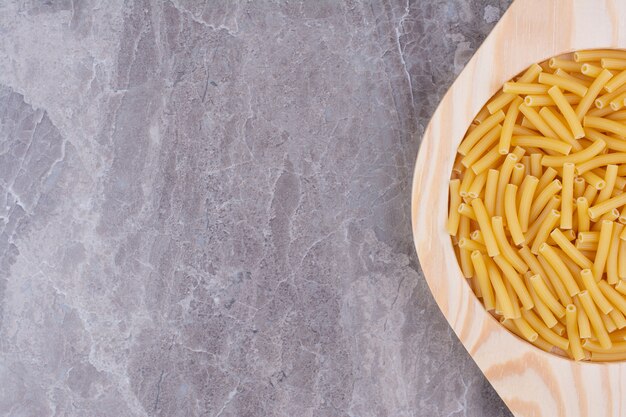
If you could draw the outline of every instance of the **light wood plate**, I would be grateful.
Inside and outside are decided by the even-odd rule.
[[[495,92],[507,81],[530,65],[553,56],[581,49],[626,48],[626,0],[516,0],[493,30],[446,94],[433,116],[424,134],[415,167],[412,195],[412,223],[415,246],[428,284],[440,308],[462,343],[515,416],[536,417],[583,417],[626,416],[626,363],[581,363],[544,352],[511,334],[487,313],[462,276],[450,239],[445,230],[448,196],[448,183],[457,148],[473,117]]]

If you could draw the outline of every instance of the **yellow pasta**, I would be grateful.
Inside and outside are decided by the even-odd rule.
[[[459,224],[460,218],[458,211],[458,207],[461,203],[461,197],[459,193],[460,189],[460,179],[455,179],[450,181],[450,204],[449,214],[447,224],[447,233],[453,236],[456,236]]]
[[[577,310],[574,304],[569,304],[566,308],[566,324],[569,343],[570,350],[574,359],[577,361],[584,359],[585,357],[580,339],[578,328],[578,321]]]
[[[499,175],[499,171],[490,168],[487,175],[487,179],[485,187],[485,198],[484,202],[488,215],[491,216],[495,215],[495,204],[497,193],[497,184]]]
[[[602,90],[608,81],[612,78],[613,74],[609,71],[605,69],[606,70],[602,70],[595,80],[589,87],[586,93],[578,104],[575,110],[576,115],[579,120],[582,120],[584,116],[594,104],[594,102],[598,95]]]
[[[507,222],[513,240],[516,245],[521,245],[526,241],[519,221],[516,204],[516,196],[518,187],[512,184],[508,184],[505,189],[504,204],[504,209]]]
[[[552,74],[543,72],[539,74],[538,79],[539,83],[553,86],[557,86],[563,89],[571,92],[579,96],[583,97],[587,91],[587,87],[580,83],[567,78],[562,77]],[[527,93],[521,93],[524,94],[532,94],[532,91]]]
[[[557,138],[557,134],[554,131],[539,114],[537,111],[523,103],[519,107],[520,112],[536,127],[543,136],[553,138]]]
[[[600,117],[588,116],[583,117],[583,126],[590,128],[594,128],[598,130],[603,131],[614,133],[621,136],[626,136],[626,125],[616,121]]]
[[[626,59],[608,58],[603,58],[600,60],[602,68],[611,69],[615,69],[619,70],[622,69],[626,69]]]
[[[461,164],[466,167],[470,167],[490,148],[499,140],[500,135],[502,128],[502,126],[498,124],[482,137],[461,160]]]
[[[511,138],[513,134],[513,127],[518,116],[519,112],[519,106],[523,101],[520,97],[516,97],[510,105],[506,113],[504,121],[502,127],[499,144],[499,153],[503,155],[508,155],[511,142]]]
[[[567,238],[560,229],[554,229],[550,235],[554,240],[557,245],[578,265],[582,268],[593,268],[593,263],[580,252]]]
[[[548,262],[556,272],[566,288],[570,296],[574,296],[580,292],[580,289],[573,276],[561,258],[554,250],[554,249],[545,243],[543,243],[539,248],[539,252]]]
[[[474,266],[475,273],[478,279],[478,283],[480,287],[484,305],[487,310],[493,310],[495,307],[495,299],[489,278],[487,268],[483,256],[480,251],[475,250],[471,254],[471,259]]]
[[[606,264],[607,282],[612,285],[616,285],[619,280],[618,265],[619,249],[620,241],[619,237],[624,227],[624,224],[615,223],[613,226],[613,230],[611,238],[611,242],[609,246],[609,251],[607,260]]]
[[[483,202],[478,198],[472,200],[471,204],[474,210],[481,230],[482,230],[486,245],[489,256],[495,256],[500,253],[496,242],[495,237],[491,228],[491,223]]]
[[[614,222],[606,220],[602,221],[600,235],[598,243],[598,247],[593,267],[593,274],[597,282],[601,279],[605,269],[606,263],[608,256],[608,252],[611,241],[612,232]]]
[[[583,269],[580,274],[585,288],[588,291],[596,305],[604,314],[608,314],[613,308],[611,304],[604,296],[597,284],[593,274],[590,269]]]
[[[509,243],[506,235],[501,217],[496,216],[492,218],[492,226],[497,243],[501,253],[504,257],[519,273],[523,274],[528,270],[528,266],[524,262],[518,254],[511,246]]]
[[[559,167],[566,163],[578,164],[589,160],[599,154],[606,146],[606,142],[599,140],[595,140],[592,145],[578,152],[563,156],[544,155],[541,162],[543,166],[555,167]]]
[[[595,204],[597,204],[607,200],[611,197],[614,189],[617,177],[618,171],[617,165],[608,165],[606,169],[605,174],[604,180],[606,185],[600,192],[596,198]]]
[[[596,336],[602,348],[607,349],[611,348],[612,342],[596,307],[590,295],[587,291],[583,291],[578,294],[578,298],[582,306],[583,307]]]
[[[548,90],[548,93],[564,117],[575,139],[579,139],[584,137],[584,131],[580,121],[572,107],[559,88],[555,85]]]
[[[449,234],[463,274],[468,284],[489,312],[510,331],[544,350],[580,361],[626,361],[626,51],[592,50],[563,55],[530,67],[520,76],[504,85],[473,119],[458,149],[458,155],[452,166],[445,231]]]
[[[557,317],[562,318],[565,314],[565,310],[563,307],[549,290],[546,284],[542,278],[538,275],[533,275],[530,279],[530,283],[539,297],[545,304]]]
[[[505,114],[500,110],[486,119],[480,124],[473,131],[468,134],[459,146],[458,151],[462,155],[466,155],[481,138],[494,127],[504,120]]]
[[[574,136],[566,126],[566,124],[554,113],[547,107],[543,107],[539,112],[539,114],[556,134],[558,138],[559,138],[572,146],[572,149],[579,152],[582,148],[581,144],[574,138]]]
[[[528,290],[520,277],[511,264],[501,255],[497,255],[493,257],[493,259],[502,271],[515,292],[515,293],[526,310],[532,309],[534,305],[532,299]]]
[[[560,225],[561,229],[572,229],[573,207],[574,177],[575,164],[569,162],[563,164],[561,199],[562,198]]]
[[[497,187],[496,208],[495,213],[499,216],[504,216],[504,194],[506,186],[509,182],[512,171],[514,166],[517,162],[519,158],[513,153],[509,153],[506,157],[504,162],[500,170]]]
[[[527,232],[529,224],[531,205],[539,180],[534,176],[527,176],[522,183],[520,190],[520,196],[518,216],[521,229],[522,232]]]
[[[592,334],[590,325],[589,320],[577,297],[573,298],[573,303],[577,310],[577,318],[579,334],[580,338],[585,339],[591,338]]]

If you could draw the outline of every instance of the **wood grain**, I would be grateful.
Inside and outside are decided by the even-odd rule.
[[[620,27],[620,21],[626,22],[626,0],[516,0],[446,94],[432,118],[423,137],[415,168],[412,195],[412,222],[415,246],[428,284],[440,308],[463,344],[515,416],[532,417],[581,417],[626,416],[626,363],[578,363],[542,351],[511,334],[486,312],[463,278],[446,230],[448,182],[457,148],[473,117],[502,84],[533,63],[574,50],[604,48],[626,48],[626,27]]]

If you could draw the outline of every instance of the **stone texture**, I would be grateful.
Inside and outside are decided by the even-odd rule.
[[[0,4],[0,416],[508,416],[508,412],[450,330],[425,285],[412,244],[409,199],[412,171],[420,136],[439,99],[509,4],[509,0],[363,1],[196,1],[6,0]]]

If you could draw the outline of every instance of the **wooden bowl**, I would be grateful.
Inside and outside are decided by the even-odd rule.
[[[510,333],[486,311],[463,277],[449,237],[445,230],[448,200],[448,184],[457,148],[475,114],[504,83],[533,63],[543,61],[553,56],[581,49],[626,48],[626,25],[620,28],[620,21],[626,22],[626,0],[516,0],[473,57],[443,98],[424,133],[415,168],[412,193],[412,223],[415,246],[428,284],[440,308],[462,343],[514,415],[530,417],[581,417],[626,416],[626,362],[602,363],[575,362],[543,351]]]

